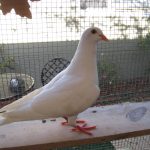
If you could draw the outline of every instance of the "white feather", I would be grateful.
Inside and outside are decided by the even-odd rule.
[[[99,33],[96,36],[91,33],[92,28],[88,28],[83,34],[78,46],[75,54],[69,66],[65,70],[60,73],[51,81],[47,85],[32,92],[18,100],[0,109],[0,117],[1,115],[0,124],[1,125],[12,122],[27,120],[36,120],[50,118],[67,116],[71,118],[77,118],[75,117],[79,113],[83,111],[92,105],[99,95],[100,89],[99,91],[98,82],[97,70],[96,59],[96,44],[98,40],[99,36],[102,32],[99,28],[93,28]]]

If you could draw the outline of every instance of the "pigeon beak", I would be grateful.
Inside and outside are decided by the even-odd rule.
[[[107,41],[109,41],[106,36],[102,34],[103,35],[98,35],[100,36],[100,40]]]

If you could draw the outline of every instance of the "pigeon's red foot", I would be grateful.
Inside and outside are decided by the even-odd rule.
[[[90,133],[89,131],[97,128],[95,127],[97,126],[93,126],[87,127],[86,125],[80,126],[79,125],[75,126],[72,130],[73,131],[80,132],[88,135],[92,135],[91,131]]]
[[[88,127],[86,123],[86,121],[82,120],[76,120],[76,124],[84,124],[82,126],[78,125],[76,125],[73,129],[72,127],[72,131],[76,132],[80,132],[88,135],[92,135],[93,134],[89,131],[97,128],[95,127],[97,126],[92,126]],[[66,118],[66,121],[62,122],[62,125],[65,125],[70,126],[68,122],[68,118],[66,116],[65,120]]]

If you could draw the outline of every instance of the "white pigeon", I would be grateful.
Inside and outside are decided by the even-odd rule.
[[[83,111],[89,107],[95,102],[99,95],[100,91],[98,81],[97,65],[96,56],[96,46],[98,41],[101,40],[107,41],[108,40],[101,30],[96,27],[92,27],[85,30],[78,45],[76,52],[69,66],[52,79],[49,83],[44,86],[40,88],[35,90],[27,95],[12,103],[0,109],[0,125],[2,125],[14,122],[32,120],[37,120],[50,118],[63,117],[67,118],[67,121],[69,125],[78,127],[79,130],[85,131],[83,126],[77,126],[76,119],[78,114]]]

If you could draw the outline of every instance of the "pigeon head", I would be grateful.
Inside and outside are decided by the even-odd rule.
[[[96,27],[93,27],[86,29],[83,34],[83,37],[87,39],[89,39],[93,41],[97,41],[96,42],[100,40],[107,41],[108,41],[107,37],[103,34],[102,30]]]

